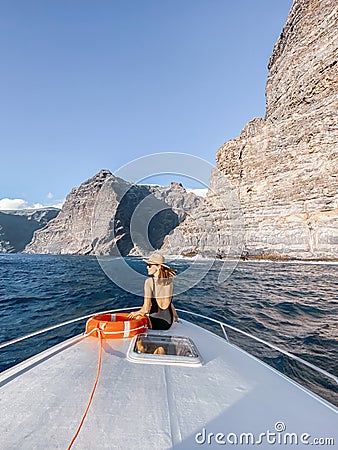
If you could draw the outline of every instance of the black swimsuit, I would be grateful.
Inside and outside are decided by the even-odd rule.
[[[153,291],[151,301],[151,308],[149,314],[150,322],[151,320],[152,329],[162,330],[166,330],[170,328],[173,322],[173,314],[171,304],[172,306],[171,300],[168,307],[164,309],[160,308],[157,302],[155,295],[155,284],[153,278]]]

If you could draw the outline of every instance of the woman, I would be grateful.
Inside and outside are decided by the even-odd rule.
[[[144,260],[147,264],[147,270],[150,277],[145,280],[144,287],[144,302],[142,308],[135,312],[130,313],[128,317],[130,318],[134,318],[141,315],[147,315],[152,329],[165,330],[169,329],[174,321],[178,321],[177,313],[172,302],[173,288],[173,278],[177,271],[164,264],[164,257],[158,253],[153,253],[148,260]]]

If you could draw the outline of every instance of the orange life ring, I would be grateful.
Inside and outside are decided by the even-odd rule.
[[[91,317],[87,322],[85,332],[89,333],[96,328],[100,329],[101,331],[102,338],[107,339],[119,339],[132,337],[147,330],[148,323],[148,319],[144,316],[134,319],[128,319],[128,313],[118,313],[114,314],[102,314]],[[92,333],[92,336],[98,336],[98,331]]]

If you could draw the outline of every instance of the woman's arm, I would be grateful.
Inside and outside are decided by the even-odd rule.
[[[142,307],[139,311],[131,312],[128,316],[128,318],[132,319],[140,315],[144,316],[149,313],[149,312],[151,308],[151,289],[149,283],[150,281],[151,283],[151,279],[147,279],[144,284],[144,302]]]
[[[142,308],[141,307],[140,312],[143,316],[144,315],[148,314],[151,308],[151,298],[147,296],[144,297],[144,302]]]
[[[179,319],[178,316],[177,312],[173,304],[174,303],[171,303],[171,307],[172,309],[174,322],[178,322]]]

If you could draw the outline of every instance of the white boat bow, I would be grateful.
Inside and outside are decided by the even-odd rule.
[[[276,445],[286,448],[306,448],[321,439],[328,446],[338,442],[336,407],[235,345],[207,330],[182,319],[167,331],[149,331],[148,335],[188,337],[194,344],[203,362],[195,364],[183,360],[154,355],[148,360],[139,355],[130,339],[109,339],[102,341],[102,359],[100,375],[94,397],[79,433],[73,445],[73,449],[170,449],[219,448],[223,445],[258,446],[263,449]],[[37,355],[0,374],[1,402],[0,446],[1,450],[26,449],[67,449],[82,418],[96,377],[99,352],[99,338],[76,336]]]

